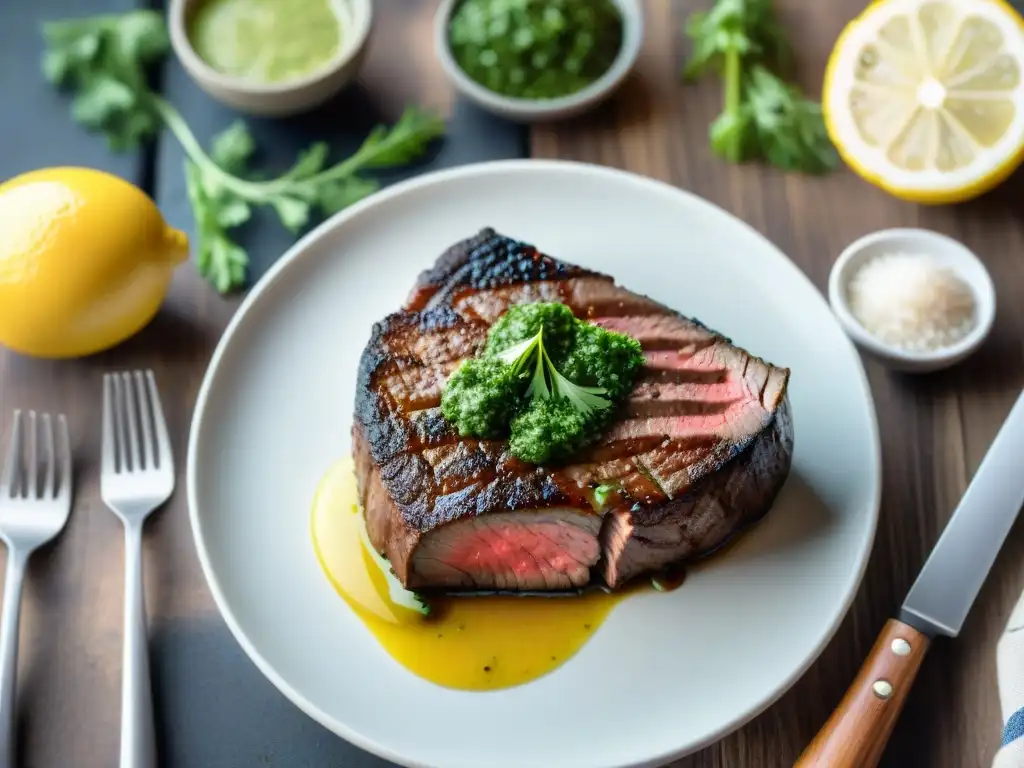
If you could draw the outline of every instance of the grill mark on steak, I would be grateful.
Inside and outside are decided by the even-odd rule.
[[[649,499],[640,499],[644,501],[652,501],[658,498],[672,499],[672,492],[670,488],[663,485],[647,464],[644,455],[639,455],[633,458],[639,471],[644,477],[651,487],[655,489],[655,494]]]
[[[433,407],[425,410],[408,413],[412,433],[409,446],[410,450],[418,450],[428,447],[438,447],[455,443],[460,439],[456,429],[444,417],[439,407]]]
[[[686,383],[699,384],[716,384],[725,381],[729,372],[725,370],[700,370],[673,368],[659,369],[648,364],[641,372],[637,383],[669,383],[682,384]]]
[[[613,283],[610,278],[599,278],[589,277],[574,280],[567,294],[565,303],[572,307],[577,316],[588,319],[599,318],[637,317],[654,315],[677,314],[649,298],[632,292]]]
[[[447,378],[457,365],[454,361],[431,366],[425,366],[413,361],[403,360],[394,367],[394,371],[383,378],[382,383],[392,401],[400,405],[405,412],[425,410],[440,405],[442,389]]]
[[[628,417],[641,417],[665,415],[691,415],[723,413],[742,400],[742,396],[731,382],[709,384],[649,382],[641,381],[632,391],[626,403],[625,412]]]
[[[511,305],[538,302],[560,302],[564,300],[563,282],[544,282],[510,286],[486,291],[474,292],[468,289],[462,289],[454,293],[452,299],[455,310],[463,317],[484,322],[489,325],[496,321]]]
[[[747,354],[707,327],[651,300],[615,285],[610,277],[554,260],[527,245],[486,230],[451,247],[432,268],[422,272],[403,309],[376,323],[359,365],[353,445],[370,541],[390,560],[398,578],[409,588],[479,591],[493,589],[539,590],[576,589],[600,577],[613,587],[642,572],[709,551],[767,509],[788,472],[792,453],[792,433],[785,396],[789,373]],[[563,300],[578,316],[637,337],[645,349],[646,366],[629,399],[600,442],[567,467],[533,467],[511,456],[505,442],[461,438],[436,407],[446,372],[482,347],[489,324],[514,303],[539,300]],[[624,494],[605,515],[593,513],[589,489],[603,482],[618,482]]]
[[[609,484],[618,484],[630,497],[650,502],[663,495],[660,490],[643,471],[634,457],[630,457],[592,464],[583,464],[566,467],[560,472],[577,483],[581,487]]]
[[[690,349],[691,353],[716,342],[720,338],[704,327],[685,318],[672,315],[657,314],[653,315],[605,317],[594,317],[589,321],[611,331],[627,334],[638,340],[645,351]]]
[[[620,586],[637,576],[685,560],[699,559],[722,547],[765,515],[788,476],[793,448],[792,418],[788,401],[783,401],[769,428],[750,440],[750,444],[714,474],[706,474],[700,482],[685,494],[664,505],[615,512],[607,516],[601,535],[603,556],[600,566],[604,580],[612,588]]]

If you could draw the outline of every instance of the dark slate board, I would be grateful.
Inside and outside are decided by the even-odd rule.
[[[301,150],[316,140],[329,140],[334,151],[332,159],[341,159],[353,151],[376,124],[394,122],[398,115],[382,116],[363,85],[357,81],[328,104],[312,113],[285,119],[245,118],[257,142],[260,168],[275,173],[286,170]],[[377,175],[385,184],[433,170],[484,160],[520,157],[528,155],[526,129],[491,116],[464,101],[455,105],[446,137],[429,157],[409,168]],[[210,139],[238,117],[233,111],[208,97],[192,81],[177,60],[168,62],[164,74],[163,91],[180,109],[201,142],[208,147]],[[195,235],[182,167],[185,154],[174,138],[167,134],[160,142],[157,153],[155,198],[169,223]],[[272,210],[262,210],[244,227],[239,240],[251,254],[251,279],[257,279],[296,239],[281,226]]]
[[[60,165],[88,166],[108,171],[139,184],[144,182],[144,161],[142,152],[118,155],[110,153],[102,140],[83,131],[69,118],[69,100],[57,92],[43,80],[40,68],[43,46],[40,28],[41,21],[102,12],[121,12],[143,4],[143,0],[90,0],[86,11],[77,0],[5,0],[0,7],[0,94],[4,98],[0,111],[0,180],[42,167]]]

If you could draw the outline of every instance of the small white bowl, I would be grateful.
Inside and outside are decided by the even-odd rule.
[[[925,373],[949,367],[965,359],[978,348],[990,332],[995,318],[996,304],[995,290],[989,274],[980,259],[962,243],[939,233],[923,229],[900,228],[879,231],[860,238],[845,249],[834,264],[830,275],[828,293],[831,306],[841,324],[857,346],[893,370],[910,373]],[[930,256],[940,264],[953,270],[973,291],[975,303],[975,326],[969,334],[955,345],[930,352],[909,352],[883,342],[872,335],[858,322],[849,308],[846,287],[855,270],[867,260],[880,254],[893,252],[916,253]]]
[[[458,92],[488,112],[513,121],[525,123],[560,120],[576,116],[593,108],[605,100],[618,88],[634,66],[640,51],[644,35],[644,23],[643,12],[638,0],[611,0],[622,16],[623,24],[622,44],[615,60],[603,75],[584,89],[570,95],[553,99],[527,99],[515,98],[494,92],[469,77],[456,61],[451,50],[448,32],[449,20],[459,0],[443,0],[435,16],[435,52],[446,74]]]
[[[303,77],[275,83],[261,83],[223,74],[206,63],[194,49],[187,33],[189,16],[204,0],[170,0],[168,22],[172,47],[185,70],[201,89],[215,99],[243,113],[271,117],[280,117],[307,111],[325,102],[355,78],[364,58],[372,26],[373,17],[371,0],[331,0],[345,11],[341,45],[332,60]]]

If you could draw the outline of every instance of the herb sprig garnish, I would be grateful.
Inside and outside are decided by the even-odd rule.
[[[447,381],[442,396],[443,415],[458,428],[460,435],[496,439],[508,437],[511,453],[524,461],[536,464],[565,459],[598,438],[618,402],[630,391],[636,374],[645,361],[639,341],[578,320],[567,306],[557,303],[536,303],[513,306],[491,329],[482,355],[464,361]]]
[[[185,169],[188,194],[198,230],[197,268],[222,294],[244,285],[249,261],[246,251],[232,239],[231,232],[250,218],[254,207],[272,206],[285,228],[297,233],[317,215],[330,215],[375,191],[379,182],[361,175],[364,171],[401,166],[421,156],[433,140],[444,134],[445,124],[440,118],[410,108],[393,127],[377,126],[354,154],[334,166],[326,167],[329,148],[323,141],[314,144],[301,153],[290,170],[273,180],[246,179],[256,147],[252,135],[240,120],[213,139],[209,153],[205,151],[178,110],[149,87],[149,68],[167,56],[170,45],[165,22],[158,12],[144,10],[44,23],[45,49],[43,71],[50,83],[73,91],[72,117],[86,128],[103,133],[111,149],[118,151],[131,149],[154,136],[164,124],[175,136],[187,154]]]
[[[834,169],[838,164],[838,156],[827,134],[819,103],[804,97],[796,86],[787,83],[776,74],[790,61],[790,47],[783,30],[776,20],[771,0],[718,0],[710,10],[691,14],[685,32],[693,40],[693,50],[684,70],[684,78],[691,81],[709,72],[716,72],[723,80],[723,111],[709,129],[712,151],[734,164],[759,158],[784,170],[818,174]]]

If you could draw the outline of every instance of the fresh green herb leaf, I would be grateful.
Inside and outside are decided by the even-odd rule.
[[[167,55],[170,43],[162,17],[154,11],[133,11],[120,15],[108,15],[47,23],[42,28],[47,47],[43,57],[43,75],[54,85],[68,88],[76,94],[71,108],[74,119],[90,129],[102,131],[113,149],[131,148],[155,134],[160,125],[149,100],[146,68]]]
[[[433,114],[410,109],[406,111],[392,128],[381,126],[375,127],[354,156],[361,160],[360,167],[368,169],[382,169],[404,165],[418,158],[425,152],[432,141],[444,134],[445,124],[441,118]]]
[[[637,341],[578,320],[566,306],[558,303],[538,303],[513,306],[492,326],[482,355],[465,361],[448,380],[442,393],[442,413],[463,434],[494,439],[509,435],[511,452],[522,460],[537,464],[567,458],[595,439],[611,414],[614,403],[630,391],[635,374],[645,361]]]
[[[323,168],[329,153],[329,145],[325,142],[316,142],[300,154],[296,162],[284,176],[290,179],[302,179],[320,172]]]
[[[338,181],[324,184],[319,188],[317,202],[321,211],[325,215],[331,215],[368,196],[378,190],[380,186],[378,181],[357,176],[353,176]]]
[[[294,233],[300,231],[309,221],[311,208],[309,203],[299,198],[282,194],[271,198],[271,203],[285,228]]]
[[[360,507],[359,512],[359,527],[362,544],[382,574],[388,587],[388,598],[395,605],[405,609],[419,613],[424,617],[429,617],[432,611],[430,604],[419,594],[405,588],[397,576],[388,559],[373,546],[366,528],[366,522],[364,513]]]
[[[798,89],[785,83],[764,67],[755,65],[751,71],[747,88],[750,119],[753,123],[761,153],[774,165],[788,171],[801,171],[809,173],[821,173],[834,169],[838,163],[838,156],[827,134],[819,104],[804,98]]]
[[[554,365],[545,347],[544,329],[540,328],[534,337],[497,354],[497,358],[510,367],[515,374],[528,369],[533,371],[528,394],[531,398],[552,399],[564,399],[570,402],[576,410],[585,415],[596,409],[610,408],[610,401],[600,396],[606,392],[603,388],[578,386],[563,376]]]
[[[418,611],[425,617],[429,617],[432,613],[432,608],[429,602],[418,593],[414,592],[412,594],[414,601],[419,605]]]
[[[776,20],[771,0],[718,0],[710,11],[691,14],[686,27],[686,34],[693,42],[693,51],[682,72],[685,79],[692,80],[712,71],[723,79],[723,111],[710,127],[709,136],[713,152],[730,162],[739,163],[754,159],[762,159],[786,171],[821,173],[837,166],[838,157],[828,138],[821,116],[820,105],[803,97],[797,88],[783,82],[771,69],[784,69],[790,59],[790,49],[783,30]]]
[[[226,129],[214,137],[211,143],[210,160],[228,173],[237,173],[245,170],[255,151],[255,142],[244,121],[236,120]]]
[[[224,229],[230,229],[239,226],[249,220],[251,216],[251,208],[245,201],[235,197],[231,197],[219,205],[216,211],[217,224]]]
[[[602,484],[597,486],[593,492],[593,503],[599,511],[603,509],[607,502],[610,495],[618,490],[621,486],[616,482],[611,484]]]
[[[545,347],[548,354],[557,364],[561,364],[570,346],[574,343],[579,322],[572,312],[566,305],[559,303],[532,303],[517,306],[506,313],[493,325],[489,332],[485,351],[490,354],[502,353],[506,355],[508,348],[514,345],[528,342],[536,343],[535,338],[543,330]]]
[[[149,10],[51,22],[42,26],[46,47],[41,65],[47,81],[73,92],[72,115],[83,127],[103,133],[111,149],[127,150],[156,135],[163,123],[178,139],[186,153],[186,182],[197,230],[196,262],[199,272],[221,292],[237,289],[245,283],[248,261],[246,251],[231,239],[230,231],[249,220],[255,207],[272,206],[285,227],[296,233],[309,224],[315,211],[331,214],[378,190],[379,182],[359,176],[363,171],[400,166],[419,158],[433,141],[443,135],[446,123],[437,116],[409,108],[393,127],[377,126],[353,155],[326,169],[329,148],[321,141],[302,151],[291,169],[277,178],[263,179],[248,170],[256,149],[252,135],[240,120],[232,124],[212,141],[209,152],[205,151],[177,109],[149,88],[148,67],[168,55],[170,45],[165,22],[160,13]]]
[[[732,163],[743,163],[757,153],[756,135],[753,131],[752,110],[745,105],[736,110],[722,112],[710,126],[709,135],[712,149],[719,156]]]

